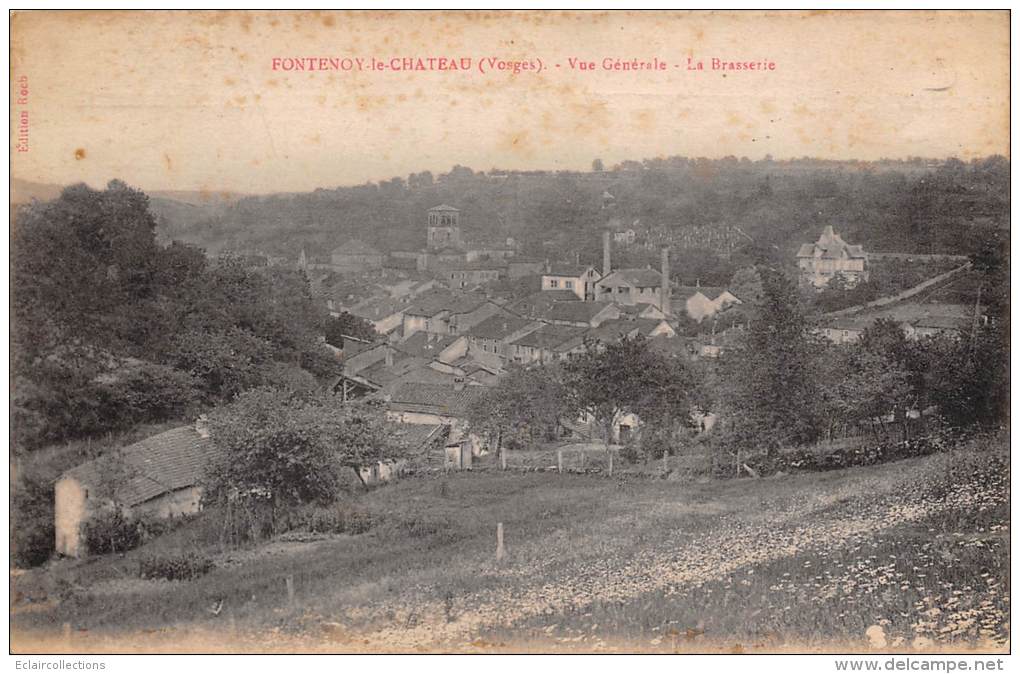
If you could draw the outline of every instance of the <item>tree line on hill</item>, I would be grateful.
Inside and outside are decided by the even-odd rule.
[[[461,208],[466,240],[495,243],[510,235],[523,244],[525,253],[544,257],[566,251],[579,254],[583,263],[601,265],[600,230],[613,218],[622,227],[662,226],[667,233],[685,227],[738,228],[741,242],[736,251],[748,257],[766,256],[788,261],[799,244],[815,240],[824,225],[833,225],[848,241],[865,244],[867,249],[901,252],[971,254],[989,237],[1000,236],[1009,223],[1009,160],[996,156],[964,163],[954,158],[936,165],[916,160],[867,163],[808,160],[788,161],[672,157],[622,163],[608,170],[588,172],[477,172],[461,166],[435,177],[428,171],[374,183],[304,193],[246,197],[198,222],[167,222],[167,236],[212,247],[256,248],[294,258],[300,250],[329,250],[351,238],[362,239],[384,251],[418,249],[425,244],[425,210],[442,202]],[[716,279],[713,265],[704,264],[706,250],[676,251],[686,262],[675,266],[685,282],[721,285],[736,269],[722,270]],[[711,260],[719,250],[707,250]]]
[[[300,272],[277,268],[251,268],[232,258],[210,259],[197,247],[182,244],[158,245],[155,236],[156,225],[144,194],[114,180],[102,191],[79,185],[66,188],[57,200],[23,206],[16,213],[12,242],[12,434],[15,451],[37,448],[43,444],[130,428],[137,424],[180,418],[233,397],[240,392],[267,383],[292,388],[314,388],[316,379],[336,373],[337,363],[318,341],[330,319]]]

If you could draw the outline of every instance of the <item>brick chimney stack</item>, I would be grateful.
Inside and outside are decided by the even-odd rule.
[[[660,288],[660,310],[667,316],[671,315],[671,293],[670,272],[669,251],[669,247],[663,247],[661,251],[661,264],[662,284]]]
[[[610,232],[607,230],[603,232],[603,259],[602,272],[603,276],[608,275],[611,271],[611,261],[610,238]]]

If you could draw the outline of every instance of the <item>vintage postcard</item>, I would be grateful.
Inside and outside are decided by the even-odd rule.
[[[11,317],[10,648],[14,654],[61,654],[172,653],[409,653],[842,654],[836,669],[861,669],[865,653],[895,671],[967,653],[970,670],[1000,669],[1010,646],[1009,388],[1010,96],[1009,11],[37,11],[10,13]]]

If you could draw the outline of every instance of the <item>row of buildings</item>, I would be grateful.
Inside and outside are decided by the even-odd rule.
[[[591,341],[604,343],[640,335],[670,355],[693,358],[718,356],[726,339],[694,340],[681,336],[680,321],[701,322],[741,303],[727,288],[678,285],[671,278],[668,247],[662,249],[660,268],[613,268],[611,246],[633,244],[633,229],[605,230],[602,267],[523,259],[512,239],[499,246],[472,246],[464,241],[458,209],[443,204],[427,211],[426,245],[420,250],[386,254],[355,240],[333,250],[327,262],[309,260],[303,251],[299,263],[323,287],[332,279],[356,276],[359,282],[323,296],[334,314],[347,311],[368,321],[380,336],[372,341],[346,337],[337,353],[343,372],[328,384],[344,401],[369,396],[381,401],[411,450],[448,467],[465,468],[483,451],[482,442],[470,432],[467,421],[471,409],[511,366],[558,362],[584,350]],[[127,474],[113,488],[112,498],[131,513],[170,518],[195,512],[201,507],[201,485],[205,462],[218,451],[201,423],[161,433],[120,451]],[[107,472],[99,459],[66,472],[55,484],[56,551],[69,557],[82,555],[81,524],[111,496],[100,488]],[[867,279],[867,255],[827,228],[817,243],[804,245],[797,255],[803,283],[822,288],[840,273],[857,282]],[[540,276],[539,290],[520,299],[485,290],[494,280]],[[389,461],[362,467],[358,474],[365,483],[387,479],[398,467]],[[833,324],[833,341],[850,341],[853,327]],[[623,439],[635,421],[625,417],[613,436]]]

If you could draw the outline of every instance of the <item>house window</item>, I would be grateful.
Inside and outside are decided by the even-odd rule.
[[[574,285],[572,280],[568,280],[566,281],[565,282],[565,288],[568,289],[573,289]]]
[[[551,288],[558,288],[559,282],[557,279],[550,279],[549,283]]]
[[[629,287],[623,286],[619,286],[617,289],[617,293],[620,294],[629,293],[630,290]]]

